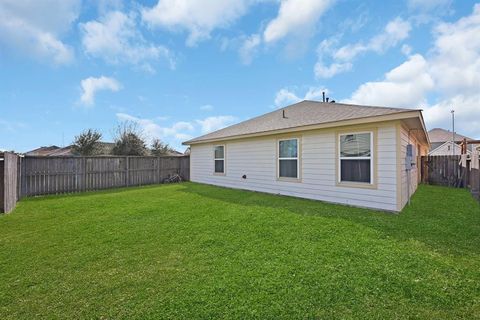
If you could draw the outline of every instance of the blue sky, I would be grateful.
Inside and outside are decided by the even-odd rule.
[[[109,141],[114,127],[121,121],[135,121],[149,139],[156,137],[183,151],[182,141],[304,99],[320,99],[324,90],[335,100],[353,103],[425,109],[426,126],[450,128],[450,110],[455,108],[458,132],[480,139],[480,5],[473,1],[428,0],[378,1],[316,0],[209,0],[94,1],[90,0],[1,0],[0,8],[0,149],[24,151],[45,145],[69,145],[78,132],[93,127],[103,133],[105,141]]]

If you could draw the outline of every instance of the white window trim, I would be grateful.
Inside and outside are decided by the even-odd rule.
[[[338,135],[338,181],[336,181],[340,184],[349,184],[370,185],[374,185],[374,131],[356,131],[354,132],[343,132]],[[341,136],[363,134],[368,132],[370,135],[370,157],[341,157]],[[341,181],[341,160],[370,160],[370,182]]]
[[[214,162],[213,173],[215,175],[225,175],[226,171],[226,146],[224,145],[214,145],[213,148],[213,157],[214,159],[213,164]],[[223,162],[223,172],[216,172],[215,169],[215,161],[219,161],[217,160],[222,160]],[[215,153],[215,149],[218,147],[223,147],[223,158],[216,158]]]
[[[293,180],[297,181],[300,180],[300,139],[298,138],[283,138],[277,140],[277,179],[282,180]],[[297,162],[297,176],[295,177],[284,177],[280,176],[280,161],[282,160],[296,160]],[[291,140],[296,140],[297,142],[297,157],[287,157],[281,158],[280,155],[280,142],[283,141],[289,141]]]

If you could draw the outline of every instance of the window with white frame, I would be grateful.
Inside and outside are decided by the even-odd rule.
[[[362,132],[364,133],[343,134],[339,135],[339,182],[356,182],[373,184],[373,162],[372,158],[373,150],[373,132]]]
[[[214,172],[217,173],[224,173],[225,171],[225,148],[222,144],[221,146],[215,146],[214,149]]]
[[[298,152],[298,139],[287,139],[283,140],[278,140],[278,174],[279,178],[298,178],[299,165]]]

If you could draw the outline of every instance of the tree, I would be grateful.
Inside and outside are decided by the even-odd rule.
[[[147,149],[145,140],[143,136],[143,132],[139,129],[136,123],[127,121],[118,125],[115,131],[114,136],[114,142],[113,153],[114,155],[139,156],[143,156],[147,154]]]
[[[152,155],[159,156],[165,155],[174,150],[167,144],[166,143],[164,144],[160,139],[156,138],[154,139],[153,140],[151,146],[151,151]]]
[[[74,138],[73,147],[74,152],[84,156],[89,156],[93,155],[98,154],[100,150],[98,142],[103,138],[101,133],[93,129],[89,129],[84,131]]]

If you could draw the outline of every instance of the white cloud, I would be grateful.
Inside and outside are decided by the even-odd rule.
[[[325,65],[322,60],[319,59],[316,63],[314,67],[314,72],[317,78],[330,78],[340,73],[346,72],[350,70],[351,69],[353,65],[349,62],[343,63],[336,63],[336,62],[329,65]]]
[[[361,42],[346,45],[336,50],[335,47],[338,42],[337,38],[323,40],[320,44],[318,50],[318,60],[314,68],[314,73],[317,78],[330,78],[337,74],[349,71],[353,68],[352,60],[360,54],[368,52],[374,52],[380,54],[397,45],[408,37],[411,30],[411,23],[398,17],[388,23],[380,34],[378,34],[365,43]],[[329,57],[333,61],[329,64],[325,64],[326,57]]]
[[[422,56],[417,54],[412,56],[404,63],[387,73],[383,81],[373,82],[368,82],[362,85],[353,93],[352,98],[345,102],[371,105],[383,105],[393,107],[419,107],[419,103],[424,103],[425,93],[433,89],[435,83],[428,72],[428,68],[426,60]]]
[[[148,119],[136,117],[126,113],[117,113],[116,116],[119,121],[129,121],[137,124],[147,139],[150,140],[158,138],[176,148],[181,148],[181,142],[191,139],[195,133],[199,131],[204,134],[220,129],[229,125],[236,121],[236,118],[232,116],[216,116],[208,117],[202,120],[196,120],[192,122],[181,121],[171,124],[171,126],[166,126],[158,124],[154,119]]]
[[[473,14],[463,18],[454,23],[442,23],[435,28],[435,46],[433,50],[433,56],[431,60],[431,71],[433,76],[437,79],[439,88],[453,94],[460,91],[467,93],[479,93],[480,87],[480,4],[475,4]]]
[[[387,24],[383,32],[370,39],[366,44],[361,42],[351,45],[347,45],[342,47],[335,52],[333,56],[336,59],[346,61],[351,61],[357,55],[368,51],[372,51],[378,53],[382,53],[389,49],[408,37],[411,30],[411,26],[409,22],[398,17]]]
[[[326,95],[329,93],[328,89],[321,87],[310,87],[303,97],[299,97],[292,89],[283,88],[277,92],[275,98],[274,103],[277,108],[282,107],[305,100],[322,100],[324,91]]]
[[[102,91],[109,90],[115,92],[121,90],[121,85],[116,79],[109,77],[102,76],[98,78],[90,77],[85,79],[81,81],[81,87],[83,92],[81,96],[80,101],[85,105],[90,106],[94,105],[95,101],[95,96],[98,91]]]
[[[412,47],[407,44],[403,44],[405,45],[402,45],[401,50],[402,53],[407,56],[410,56],[412,52]]]
[[[150,139],[158,138],[165,142],[175,144],[182,140],[187,140],[193,137],[188,133],[193,131],[194,127],[191,123],[182,121],[174,123],[169,127],[161,126],[151,119],[140,118],[124,113],[117,113],[116,116],[121,121],[130,121],[138,124],[143,133],[145,134],[147,139],[152,140]]]
[[[134,14],[128,14],[118,11],[112,11],[103,16],[97,21],[95,20],[80,24],[80,28],[83,34],[82,43],[85,53],[91,56],[103,59],[110,64],[127,63],[139,66],[143,71],[151,72],[155,71],[151,64],[162,59],[168,61],[171,68],[174,68],[175,62],[170,51],[166,47],[159,45],[155,45],[146,41],[139,30],[137,28]]]
[[[260,35],[256,34],[254,34],[247,38],[243,43],[239,50],[240,57],[243,63],[247,65],[251,63],[254,56],[258,48],[258,47],[261,43],[261,39]]]
[[[479,124],[480,114],[479,102],[480,98],[480,36],[480,4],[476,4],[471,15],[464,17],[453,23],[441,23],[434,28],[434,46],[426,59],[418,54],[412,56],[404,63],[386,74],[384,81],[376,82],[368,82],[360,86],[349,100],[358,103],[382,104],[391,106],[424,107],[427,126],[450,127],[451,108],[456,110],[457,127],[460,131],[475,137],[480,137],[480,128]],[[427,97],[435,101],[432,103],[427,102]]]
[[[200,107],[200,110],[205,111],[210,111],[214,109],[215,108],[211,105],[207,104],[208,105],[204,105]]]
[[[212,31],[218,28],[224,28],[230,25],[246,13],[249,4],[254,1],[242,0],[211,0],[207,1],[199,0],[159,0],[153,8],[142,8],[142,20],[152,27],[162,27],[171,30],[186,30],[189,34],[187,40],[187,45],[192,46],[196,44],[200,41],[209,38]]]
[[[277,17],[268,23],[263,35],[264,41],[267,43],[272,43],[281,39],[291,34],[304,34],[314,27],[318,20],[333,3],[335,1],[329,0],[282,0]]]
[[[301,98],[300,98],[293,92],[286,88],[283,88],[277,92],[275,98],[274,102],[276,107],[280,107],[284,106],[301,101]]]
[[[480,139],[480,108],[478,107],[480,99],[480,93],[470,95],[460,94],[447,98],[433,105],[426,105],[424,114],[428,128],[438,127],[449,128],[451,127],[451,109],[455,110],[456,131],[464,135],[471,136],[469,137]]]
[[[227,115],[229,116],[216,116],[208,117],[202,120],[196,120],[196,123],[200,125],[202,134],[204,134],[217,130],[221,129],[227,126],[232,124],[236,119],[235,117],[231,116]]]
[[[50,60],[57,64],[65,64],[71,62],[74,57],[74,52],[72,48],[60,40],[60,37],[68,31],[71,25],[78,17],[80,10],[80,0],[56,0],[38,1],[32,0],[28,1],[8,0],[4,0],[0,2],[0,43],[10,48],[43,60]]]

